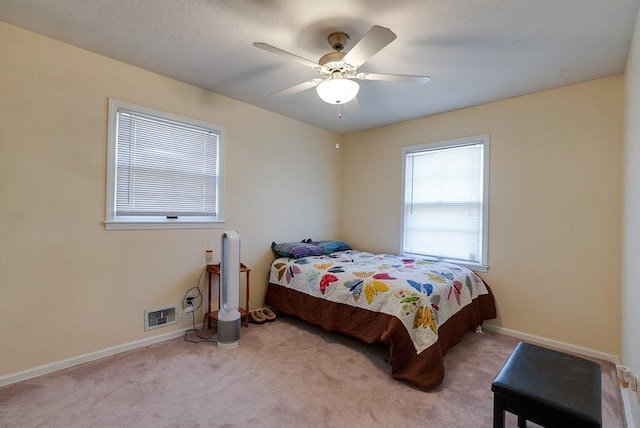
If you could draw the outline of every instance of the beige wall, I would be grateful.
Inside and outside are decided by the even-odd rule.
[[[160,334],[189,325],[190,316],[177,325],[143,333],[143,310],[181,301],[185,291],[196,283],[203,265],[204,248],[210,241],[219,254],[220,230],[104,231],[105,205],[107,98],[111,97],[225,126],[227,134],[226,145],[225,209],[226,229],[238,229],[242,238],[242,260],[252,268],[252,308],[263,304],[268,266],[271,260],[270,241],[336,236],[338,220],[338,155],[335,145],[340,136],[257,108],[1,23],[0,27],[0,239],[0,376]],[[306,190],[309,182],[314,183],[313,192]]]
[[[640,12],[636,22],[635,31],[625,72],[626,90],[626,120],[625,173],[625,209],[623,258],[624,262],[622,295],[623,301],[622,336],[622,345],[621,360],[622,364],[629,366],[634,373],[640,374],[640,343],[638,332],[640,324],[640,174]],[[632,393],[629,393],[634,425],[640,427],[640,406]]]
[[[482,275],[492,287],[496,295],[499,317],[494,323],[502,327],[619,356],[620,347],[621,218],[623,123],[623,77],[617,76],[415,120],[346,136],[342,146],[342,177],[341,236],[355,246],[375,251],[398,252],[400,243],[401,223],[402,147],[486,133],[490,134],[489,272]]]

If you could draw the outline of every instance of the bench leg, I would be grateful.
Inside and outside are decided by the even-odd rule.
[[[494,398],[493,421],[493,428],[504,428],[504,410],[503,406],[502,399],[498,394],[494,394]]]
[[[523,416],[519,415],[518,416],[518,427],[521,428],[525,428],[527,427],[526,420]]]

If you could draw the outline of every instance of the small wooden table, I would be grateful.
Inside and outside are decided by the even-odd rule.
[[[206,270],[208,274],[208,307],[207,318],[209,327],[211,327],[211,321],[217,321],[220,308],[220,283],[221,273],[220,264],[216,264],[214,265],[207,265]],[[250,271],[252,270],[242,263],[240,265],[240,273],[246,273],[246,299],[244,308],[238,308],[241,315],[242,325],[243,325],[248,327],[249,321],[249,309]],[[211,278],[212,274],[218,276],[218,310],[212,311],[211,304]]]

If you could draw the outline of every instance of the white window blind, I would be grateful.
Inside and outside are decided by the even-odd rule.
[[[124,110],[118,110],[116,216],[135,216],[216,216],[217,156],[218,135],[208,130],[155,118]]]
[[[485,236],[486,224],[485,141],[472,141],[462,143],[457,139],[455,142],[438,144],[431,146],[419,146],[405,151],[404,241],[403,252],[408,253],[429,256],[436,258],[480,265],[486,264]]]
[[[189,227],[188,224],[220,222],[220,157],[221,133],[219,129],[206,123],[161,112],[110,99],[110,151],[109,166],[110,186],[108,194],[107,228],[150,228],[151,222],[162,228],[170,224],[176,227]],[[118,223],[141,224],[141,227],[117,226]]]

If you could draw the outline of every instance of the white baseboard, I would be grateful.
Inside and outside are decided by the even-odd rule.
[[[0,376],[0,387],[25,380],[56,371],[117,354],[138,348],[161,342],[181,336],[192,327],[188,327],[155,336],[123,344],[59,361],[18,372]],[[200,329],[202,325],[196,327]]]
[[[619,364],[619,357],[615,355],[606,353],[583,347],[574,345],[559,341],[525,333],[518,331],[505,328],[488,323],[483,323],[482,328],[493,331],[527,341],[533,343],[543,345],[561,350],[586,356],[602,360],[608,361],[614,364]]]

